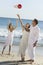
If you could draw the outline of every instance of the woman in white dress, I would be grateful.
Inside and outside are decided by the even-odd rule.
[[[23,35],[21,41],[19,49],[19,53],[21,56],[21,61],[24,61],[25,57],[25,52],[27,48],[28,44],[28,38],[30,31],[29,27],[30,29],[30,24],[28,23],[25,24],[27,25],[23,25],[22,20],[21,20],[19,15],[17,14],[18,17],[20,21],[22,28]]]
[[[6,39],[5,44],[3,48],[2,53],[3,54],[6,47],[7,46],[9,46],[9,53],[8,53],[10,56],[11,49],[13,42],[14,35],[14,31],[17,27],[18,23],[18,21],[16,21],[16,26],[15,27],[10,23],[8,26],[8,35]]]

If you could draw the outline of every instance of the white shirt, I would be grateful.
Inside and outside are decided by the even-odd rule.
[[[31,26],[30,29],[30,33],[28,42],[29,44],[33,44],[38,40],[39,36],[40,28],[36,25],[35,27]]]

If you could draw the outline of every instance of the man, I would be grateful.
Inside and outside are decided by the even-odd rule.
[[[28,47],[30,59],[29,61],[34,62],[35,58],[35,50],[36,46],[39,36],[39,32],[40,30],[38,26],[38,20],[36,19],[34,19],[32,23],[32,26],[30,28],[30,34],[28,42]]]

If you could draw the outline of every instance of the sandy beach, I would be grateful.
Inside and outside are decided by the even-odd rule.
[[[6,51],[2,56],[0,51],[0,65],[7,65],[5,64],[9,65],[30,65],[29,62],[27,62],[23,64],[24,63],[20,63],[14,64],[17,62],[14,62],[20,60],[20,56],[17,55],[17,53],[11,53],[11,55],[8,55]],[[36,54],[35,62],[31,65],[43,65],[43,56],[37,55]],[[25,60],[28,60],[29,59],[28,55],[26,55]],[[11,64],[9,64],[9,63],[10,63]]]
[[[19,46],[13,46],[12,48],[11,55],[8,55],[8,47],[6,48],[4,54],[3,55],[1,54],[3,46],[4,45],[0,45],[0,65],[7,65],[5,64],[10,65],[30,65],[29,62],[21,63],[17,63],[17,61],[21,60],[20,56],[18,54]],[[42,54],[43,51],[40,50],[43,49],[43,47],[39,48],[41,47],[37,48],[36,47],[36,51],[35,62],[31,65],[43,65],[43,52]],[[30,59],[29,58],[28,52],[26,51],[25,61],[26,60]]]

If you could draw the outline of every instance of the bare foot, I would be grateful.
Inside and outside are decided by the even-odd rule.
[[[2,50],[2,54],[3,56],[3,52]]]
[[[9,52],[7,55],[11,55]]]
[[[34,60],[30,60],[32,59],[26,61],[33,62],[34,62]]]

